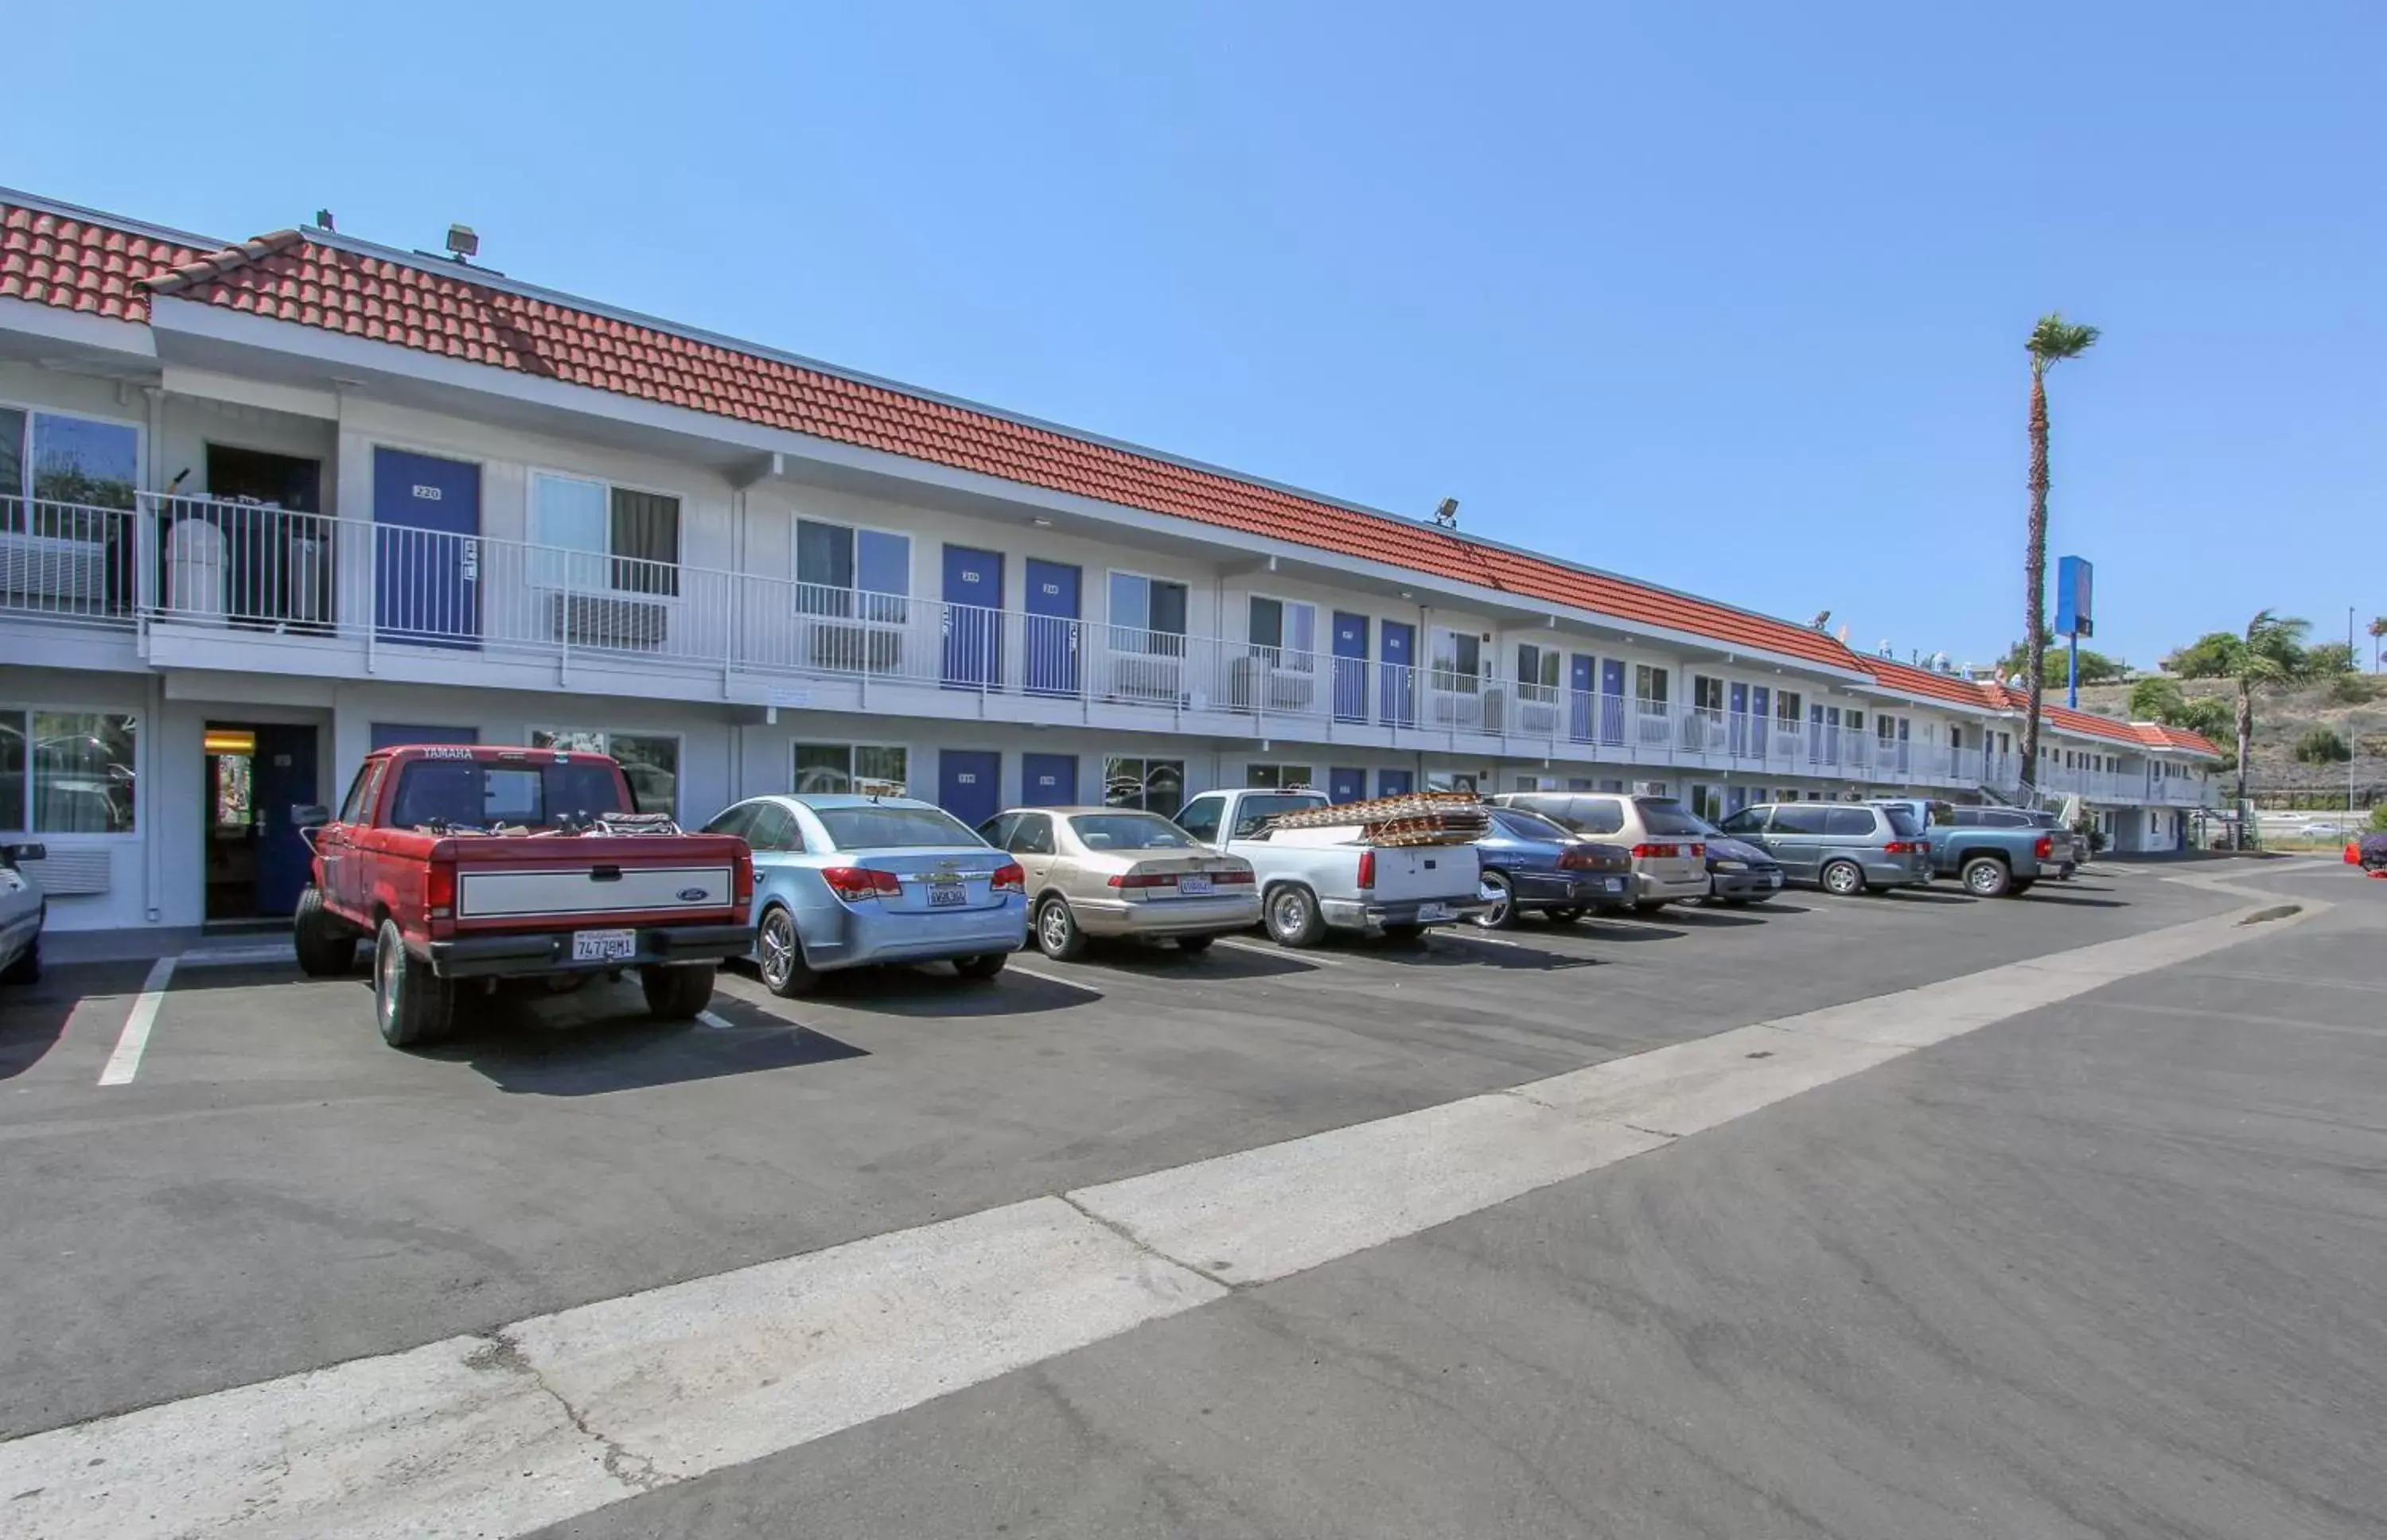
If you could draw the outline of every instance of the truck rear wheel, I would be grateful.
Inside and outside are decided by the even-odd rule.
[[[446,1036],[452,1028],[455,1004],[454,983],[435,977],[428,963],[411,956],[395,922],[384,918],[375,937],[374,967],[376,1023],[386,1043],[396,1047],[415,1047]]]
[[[650,1015],[663,1020],[691,1020],[708,1005],[714,992],[716,970],[712,965],[679,966],[647,966],[639,970],[640,986]]]
[[[1966,890],[1977,897],[1992,898],[2006,896],[2012,886],[2012,874],[2005,862],[1996,857],[1984,855],[1974,857],[1965,862],[1962,869],[1962,880]]]
[[[1287,883],[1271,891],[1265,903],[1265,916],[1269,932],[1282,946],[1304,949],[1315,945],[1322,939],[1326,928],[1314,894],[1297,884]]]
[[[359,943],[358,936],[324,906],[321,890],[311,884],[302,890],[294,915],[293,942],[298,967],[307,977],[322,978],[347,976],[354,970]]]

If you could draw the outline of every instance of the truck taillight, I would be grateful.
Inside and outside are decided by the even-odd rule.
[[[838,898],[849,903],[900,894],[900,881],[894,873],[851,866],[833,866],[821,871],[822,879]]]
[[[2034,858],[2042,861],[2048,861],[2052,859],[2053,844],[2052,836],[2042,835],[2036,841],[2033,848]]]
[[[990,884],[991,891],[1025,893],[1025,869],[1016,862],[1007,862],[991,874]]]
[[[425,863],[423,877],[424,903],[428,917],[436,922],[453,919],[456,899],[457,873],[452,861],[434,859]]]
[[[1362,851],[1358,866],[1357,887],[1361,890],[1371,890],[1376,884],[1376,858],[1374,850]]]
[[[734,869],[735,903],[741,911],[751,907],[754,890],[754,875],[751,851],[741,845],[735,857]]]

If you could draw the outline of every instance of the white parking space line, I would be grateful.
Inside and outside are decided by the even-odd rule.
[[[735,1025],[711,1010],[699,1011],[695,1019],[703,1027],[716,1030],[735,1030]]]
[[[1005,971],[1019,974],[1099,998],[1103,998],[1104,992],[1100,988],[1048,972],[1013,963],[1006,966]]]
[[[1451,929],[1433,933],[1437,938],[1488,945],[1533,950],[1531,943],[1485,934],[1471,930]]]
[[[2246,928],[2244,910],[1667,1046],[1496,1092],[589,1304],[470,1335],[0,1442],[0,1485],[15,1532],[60,1540],[146,1540],[239,1534],[516,1536],[630,1496],[783,1451],[1221,1298],[1232,1288],[1300,1272],[1647,1152],[1942,1041],[2281,928]]]
[[[1285,960],[1322,966],[1345,966],[1348,960],[1317,955],[1314,952],[1292,950],[1270,943],[1265,943],[1231,937],[1219,937],[1214,944]]]
[[[158,958],[149,970],[115,1047],[96,1082],[103,1087],[133,1083],[153,1029],[158,1009],[176,967],[177,958],[170,956]]]

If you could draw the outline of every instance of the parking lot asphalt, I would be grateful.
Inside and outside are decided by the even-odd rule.
[[[1945,1536],[2103,1536],[2147,1540],[2367,1540],[2387,1532],[2387,1327],[2375,1305],[2387,1258],[2387,1146],[2383,886],[2305,877],[2265,884],[2340,905],[2318,919],[1996,1024],[1682,1142],[836,1434],[538,1531],[542,1540],[713,1540],[781,1534],[914,1540],[1008,1534],[1100,1540],[1296,1535],[1353,1540],[1639,1535],[1901,1540]]]
[[[489,1003],[458,1041],[421,1056],[388,1051],[373,1033],[364,980],[307,981],[284,964],[180,968],[163,997],[132,1083],[99,1086],[146,973],[139,962],[62,968],[0,1008],[1,1294],[10,1305],[0,1370],[0,1438],[469,1332],[565,1306],[1415,1109],[1756,1021],[1872,996],[2218,912],[2242,903],[2127,865],[2003,903],[1935,892],[1842,901],[1797,892],[1758,911],[1669,911],[1649,919],[1436,935],[1420,946],[1340,945],[1300,954],[1239,938],[1199,958],[1117,949],[1066,966],[1026,953],[993,985],[968,985],[939,968],[838,978],[814,1000],[777,1002],[748,977],[725,978],[710,1025],[668,1028],[645,1019],[629,986]]]

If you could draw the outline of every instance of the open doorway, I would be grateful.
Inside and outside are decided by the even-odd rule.
[[[317,728],[312,725],[209,723],[205,726],[207,817],[204,821],[205,916],[209,925],[287,923],[308,879],[311,854],[290,814],[293,807],[317,801]]]

